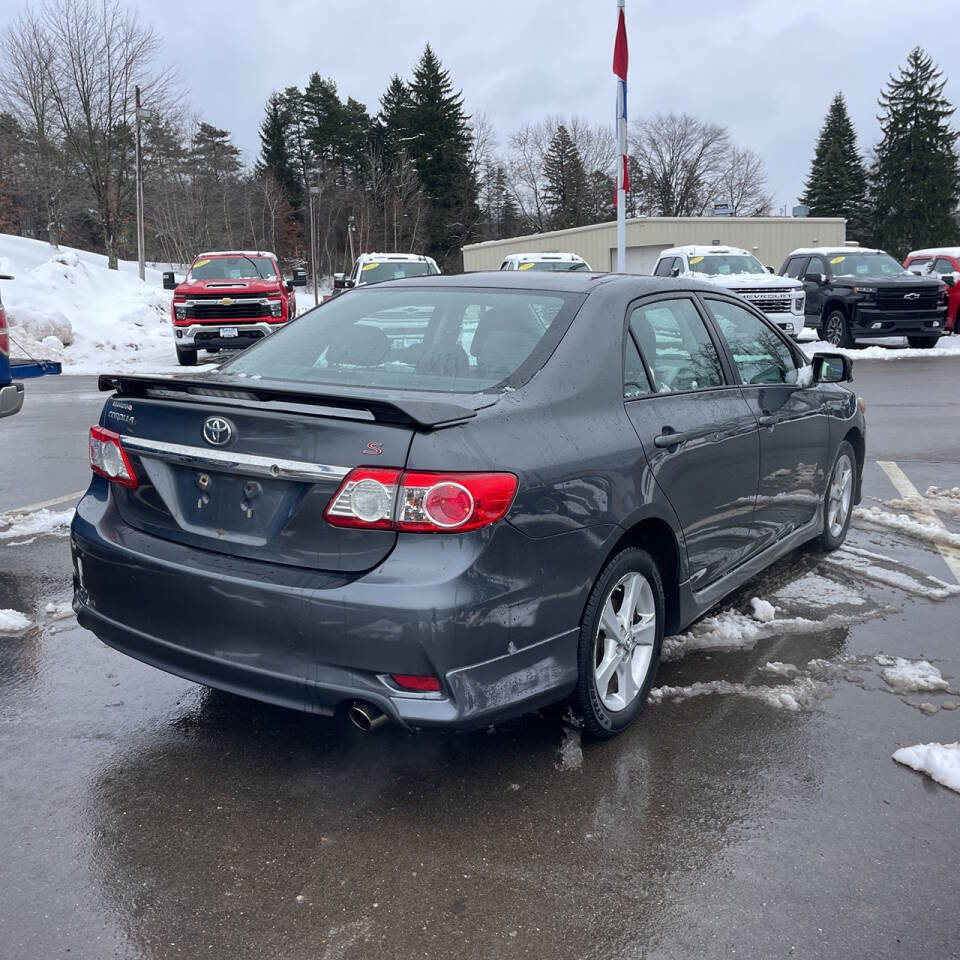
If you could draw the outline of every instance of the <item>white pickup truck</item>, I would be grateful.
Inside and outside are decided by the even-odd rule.
[[[803,329],[805,296],[803,284],[795,279],[771,274],[755,256],[746,250],[732,247],[687,245],[663,250],[654,270],[656,276],[692,278],[714,283],[742,297],[763,313],[771,322],[796,339]]]

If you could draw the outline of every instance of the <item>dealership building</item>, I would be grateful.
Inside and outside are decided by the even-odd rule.
[[[640,217],[626,220],[626,269],[628,273],[651,274],[661,252],[667,248],[689,244],[734,246],[752,251],[763,264],[779,269],[788,253],[800,247],[842,245],[845,240],[845,219],[809,217]],[[568,252],[580,255],[597,271],[614,270],[616,265],[616,223],[612,222],[474,244],[463,247],[464,269],[468,271],[497,270],[506,255],[513,253],[544,252]]]

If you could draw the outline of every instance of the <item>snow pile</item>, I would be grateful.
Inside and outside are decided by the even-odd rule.
[[[931,743],[915,745],[898,749],[892,756],[894,760],[919,772],[925,773],[937,782],[955,791],[960,793],[960,741],[951,744]]]
[[[908,572],[897,565],[892,559],[882,555],[845,544],[831,555],[824,558],[821,562],[849,574],[854,574],[863,579],[895,588],[909,594],[935,600],[943,600],[960,594],[960,585],[948,583],[934,576],[917,571]]]
[[[0,609],[0,635],[14,635],[24,632],[32,626],[32,621],[22,614],[15,610],[7,608],[8,609]]]
[[[864,606],[867,601],[849,586],[818,574],[812,573],[777,590],[776,599],[802,601],[805,605],[817,607],[829,607],[842,605],[853,606]]]
[[[118,271],[108,270],[103,256],[65,247],[56,250],[40,241],[0,234],[0,272],[15,276],[14,281],[3,281],[2,296],[14,341],[12,355],[60,360],[66,373],[129,372],[139,370],[174,370],[177,366],[170,319],[171,292],[162,290],[162,271],[148,268],[145,282],[139,281],[136,262],[122,261]]]
[[[874,660],[884,668],[880,675],[895,692],[902,693],[947,690],[948,684],[938,669],[925,660],[911,661],[901,657],[890,657],[883,655],[877,655]]]
[[[763,668],[764,671],[771,674],[788,678],[795,676],[799,673],[799,668],[793,664],[776,661],[772,662],[768,661]]]
[[[772,707],[793,712],[813,708],[826,694],[827,686],[808,677],[802,677],[790,684],[774,686],[753,686],[722,680],[694,683],[688,686],[663,686],[650,690],[650,702],[659,703],[666,699],[686,699],[708,695],[736,695],[758,700]]]
[[[800,346],[810,358],[817,353],[839,353],[847,356],[854,360],[880,360],[887,361],[949,357],[960,358],[960,336],[942,337],[935,347],[928,349],[912,348],[906,345],[905,338],[889,338],[882,341],[883,345],[876,344],[858,348],[839,348],[825,341],[801,342]]]
[[[35,537],[41,535],[48,535],[66,536],[75,511],[71,508],[63,511],[52,511],[44,509],[25,514],[0,514],[0,540],[15,541],[11,546],[32,542]],[[31,538],[25,542],[22,538]]]
[[[904,514],[895,514],[872,507],[860,507],[855,508],[854,517],[861,521],[935,544],[941,544],[960,548],[960,535],[953,533],[939,524],[918,521]]]
[[[776,608],[769,601],[755,597],[750,600],[754,619],[764,623],[770,623],[775,619],[776,613]]]

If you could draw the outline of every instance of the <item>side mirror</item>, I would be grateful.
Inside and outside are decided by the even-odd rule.
[[[345,274],[341,272],[339,273],[335,273],[333,277],[333,285],[334,289],[345,289]]]
[[[174,272],[172,271],[162,273],[163,285],[163,289],[168,290],[174,290],[177,285]]]
[[[674,266],[671,270],[670,277],[676,278],[680,276],[680,267]]]
[[[774,267],[770,265],[766,265],[766,269],[770,274],[774,274],[775,272]]]
[[[810,282],[815,283],[818,285],[822,285],[826,283],[826,276],[821,273],[808,273],[803,278],[804,282]]]
[[[840,383],[853,381],[853,367],[851,359],[841,354],[827,353],[818,353],[812,358],[813,376],[815,383]]]
[[[293,274],[293,278],[291,282],[292,287],[305,287],[307,284],[307,274],[305,270],[301,269],[294,269]]]
[[[951,287],[955,285],[956,279],[954,274],[945,274],[940,276],[941,281]]]

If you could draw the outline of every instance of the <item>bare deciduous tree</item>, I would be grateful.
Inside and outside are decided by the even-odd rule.
[[[662,216],[702,216],[709,205],[717,196],[730,143],[728,131],[721,126],[684,114],[671,114],[662,114],[640,121],[631,137],[630,146],[642,170],[641,183],[632,185],[641,195],[639,205],[650,213]]]
[[[734,146],[730,148],[724,161],[719,184],[720,198],[728,202],[733,216],[765,216],[769,215],[773,200],[772,195],[766,189],[767,180],[763,159],[750,148],[738,148]]]
[[[141,86],[143,101],[153,109],[165,109],[171,96],[173,75],[169,70],[156,70],[154,61],[161,42],[154,31],[141,25],[135,14],[122,8],[118,0],[53,0],[43,8],[42,20],[52,54],[47,72],[50,93],[67,147],[82,169],[94,198],[110,268],[117,269],[119,237],[127,221],[134,193],[132,164],[135,86]]]

